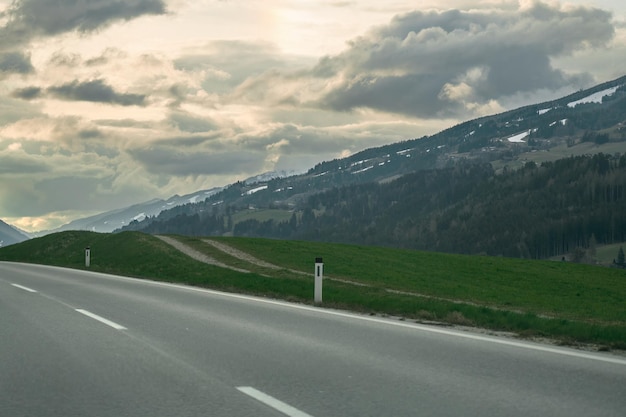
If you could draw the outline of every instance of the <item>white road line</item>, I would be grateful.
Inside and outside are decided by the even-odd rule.
[[[328,315],[398,327],[462,338],[490,343],[543,352],[622,365],[626,365],[626,359],[615,356],[602,355],[532,343],[488,336],[484,336],[474,333],[450,330],[431,325],[424,325],[420,324],[359,315],[355,313],[326,309],[299,304],[289,303],[285,301],[266,299],[245,295],[176,284],[166,283],[155,281],[146,281],[153,285],[172,287],[189,291],[206,293],[224,297],[273,305],[299,310],[314,312],[321,315]],[[141,281],[141,279],[121,277],[123,279]]]
[[[14,284],[10,284],[15,287],[23,290],[29,292],[33,293],[37,293],[37,291],[27,287],[17,284],[12,283]]]
[[[94,319],[111,327],[112,327],[117,330],[126,330],[126,327],[125,327],[114,322],[97,315],[86,310],[80,309],[76,309],[75,311]]]
[[[236,387],[239,391],[251,397],[276,410],[290,417],[312,417],[312,416],[299,410],[252,387]]]

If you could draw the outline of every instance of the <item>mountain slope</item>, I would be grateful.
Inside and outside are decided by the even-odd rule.
[[[80,230],[107,233],[112,232],[125,226],[132,222],[137,222],[149,218],[158,216],[161,212],[173,210],[178,207],[202,202],[208,198],[222,191],[226,187],[216,187],[211,189],[203,190],[181,196],[175,195],[166,200],[160,199],[156,199],[126,207],[101,213],[93,216],[77,219],[58,228],[51,230],[46,230],[36,233],[37,237],[52,233],[70,230]],[[262,174],[252,177],[244,181],[244,183],[256,183],[269,180],[273,178],[284,177],[296,174],[292,171],[276,171]]]
[[[166,200],[156,199],[127,207],[102,213],[92,216],[75,220],[56,229],[38,232],[37,235],[41,236],[52,233],[70,230],[81,230],[105,233],[111,232],[128,224],[133,221],[140,221],[146,218],[159,215],[163,211],[168,210],[178,206],[195,203],[201,201],[214,194],[222,190],[222,188],[212,188],[214,189],[204,190],[182,196],[176,195]]]
[[[5,246],[21,242],[30,239],[25,233],[23,233],[12,226],[0,220],[0,246]]]
[[[299,222],[290,237],[296,239],[336,241],[411,248],[444,252],[497,255],[538,259],[571,254],[578,249],[591,250],[597,244],[626,242],[626,156],[597,154],[563,159],[538,166],[531,162],[519,170],[496,174],[489,164],[458,163],[455,167],[411,174],[385,185],[367,184],[341,188],[311,197],[308,208],[317,214]],[[268,225],[235,225],[237,234],[255,235],[255,226],[268,232]]]

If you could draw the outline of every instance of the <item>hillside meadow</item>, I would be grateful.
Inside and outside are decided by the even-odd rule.
[[[498,257],[457,255],[356,245],[246,238],[210,238],[276,266],[271,268],[227,254],[206,243],[203,238],[172,236],[185,244],[228,265],[250,271],[245,273],[202,263],[194,260],[153,236],[135,232],[104,234],[88,232],[61,232],[0,249],[0,260],[44,264],[83,269],[85,247],[91,248],[91,270],[134,277],[158,280],[313,304],[313,271],[315,258],[322,257],[324,261],[324,306],[441,325],[460,325],[513,333],[522,337],[549,338],[568,345],[593,344],[604,350],[626,348],[626,271],[621,269],[552,261],[534,261]]]

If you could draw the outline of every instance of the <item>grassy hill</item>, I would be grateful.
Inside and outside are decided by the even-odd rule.
[[[275,269],[257,265],[222,252],[198,238],[177,236],[178,240],[224,263],[250,272],[244,273],[195,261],[153,236],[135,232],[100,234],[89,232],[61,232],[0,249],[0,260],[38,263],[84,269],[84,248],[91,247],[91,270],[150,279],[168,281],[308,303],[313,303],[313,265],[316,257],[324,257],[324,306],[346,309],[372,314],[390,315],[421,322],[435,322],[479,327],[496,331],[506,331],[527,337],[548,337],[568,344],[593,343],[605,349],[626,349],[626,270],[563,262],[522,260],[496,257],[456,255],[365,246],[277,240],[238,238],[212,238],[279,267]]]

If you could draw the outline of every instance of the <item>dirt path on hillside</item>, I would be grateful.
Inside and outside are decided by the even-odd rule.
[[[226,268],[240,272],[249,273],[250,271],[243,269],[230,266],[219,261],[190,247],[175,239],[170,237],[160,235],[156,235],[157,238],[170,245],[181,252],[197,261],[216,266],[223,268]]]
[[[276,270],[285,270],[295,274],[314,277],[314,274],[292,269],[282,267],[259,259],[247,253],[226,244],[209,239],[202,239],[203,242],[231,256],[260,267]],[[196,250],[173,238],[156,234],[156,237],[185,254],[198,261],[212,265],[241,272],[249,273],[250,271],[225,264],[211,257]],[[381,288],[382,290],[391,293],[431,299],[469,305],[479,306],[479,304],[463,300],[448,299],[412,292],[397,290],[386,288]],[[356,286],[374,288],[375,286],[365,283],[325,276],[324,279],[343,283]]]
[[[266,262],[254,257],[247,253],[239,250],[223,243],[208,239],[203,239],[202,241],[229,255],[242,260],[260,267],[277,270],[283,269],[282,267]],[[299,272],[298,270],[293,272]]]
[[[295,274],[306,276],[314,276],[313,272],[309,273],[297,270],[286,268],[258,259],[247,253],[239,250],[223,243],[208,239],[202,241],[229,255],[255,265],[258,266],[276,270],[285,270]],[[370,285],[353,281],[345,280],[326,276],[323,278],[330,280],[358,286],[365,286],[369,287]]]

